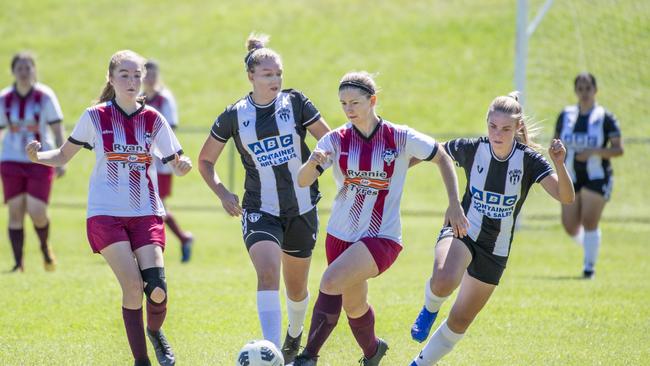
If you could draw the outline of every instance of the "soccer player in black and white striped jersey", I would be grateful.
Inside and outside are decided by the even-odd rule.
[[[515,222],[531,186],[537,182],[555,199],[565,204],[572,203],[575,197],[572,182],[564,162],[566,151],[560,139],[553,140],[548,152],[557,170],[557,175],[543,156],[533,149],[538,146],[530,139],[522,109],[516,93],[495,98],[489,107],[487,116],[488,136],[475,139],[455,139],[444,144],[446,151],[466,172],[467,184],[462,203],[466,216],[470,223],[467,236],[460,238],[448,227],[443,228],[436,244],[433,274],[425,285],[425,304],[412,327],[412,337],[419,342],[425,341],[442,304],[460,284],[460,291],[447,319],[439,326],[422,351],[412,362],[411,366],[433,365],[451,350],[462,337],[473,320],[489,299],[498,284],[506,265],[513,236]]]
[[[554,138],[561,139],[567,148],[566,164],[573,181],[576,198],[574,203],[562,206],[562,223],[567,233],[580,245],[584,247],[584,257],[583,278],[592,279],[601,240],[601,233],[599,229],[599,223],[605,204],[609,200],[613,184],[613,172],[609,159],[623,155],[623,142],[618,122],[615,116],[596,103],[595,97],[597,90],[596,78],[591,73],[580,73],[574,80],[574,88],[579,100],[577,105],[567,106],[558,117]]]
[[[226,212],[232,216],[242,216],[243,238],[258,277],[257,294],[258,313],[264,337],[280,348],[281,334],[281,317],[279,287],[281,267],[286,287],[289,326],[282,350],[287,363],[297,354],[309,300],[307,285],[309,267],[318,229],[318,219],[315,205],[320,197],[317,182],[308,187],[299,187],[297,181],[298,170],[311,154],[304,140],[308,132],[318,140],[330,130],[320,113],[306,96],[294,89],[281,90],[283,71],[280,55],[265,46],[269,36],[252,34],[247,41],[246,70],[253,89],[249,94],[229,106],[216,120],[199,156],[199,169],[204,180],[220,199]],[[239,199],[224,186],[213,168],[227,143],[232,137],[246,172],[244,197],[240,207]]]

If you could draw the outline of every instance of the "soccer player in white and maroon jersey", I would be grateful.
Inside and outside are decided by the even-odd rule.
[[[30,162],[23,147],[31,140],[39,140],[48,150],[62,145],[64,136],[62,120],[63,116],[56,96],[50,88],[36,81],[36,69],[34,57],[29,52],[19,52],[12,58],[11,68],[16,83],[0,91],[0,137],[7,130],[2,143],[2,151],[0,157],[0,173],[2,180],[5,201],[9,210],[8,233],[14,256],[15,264],[12,271],[23,271],[24,217],[26,213],[30,216],[39,240],[46,270],[51,271],[55,269],[56,261],[51,247],[48,242],[50,223],[47,210],[55,169]],[[60,177],[64,172],[64,167],[58,167],[55,174]]]
[[[172,93],[163,83],[160,76],[160,69],[158,63],[152,60],[148,60],[145,64],[146,73],[143,82],[143,92],[146,104],[153,107],[163,115],[174,131],[178,125],[178,114],[176,102]],[[166,208],[166,214],[164,217],[164,221],[167,226],[181,242],[182,263],[190,260],[193,237],[191,233],[181,229],[165,200],[165,199],[171,195],[173,170],[167,164],[163,164],[160,159],[154,157],[154,162],[158,175],[158,191],[161,199]]]
[[[446,187],[449,203],[444,222],[451,224],[457,235],[464,235],[466,222],[459,200],[457,180],[451,160],[434,139],[405,126],[394,124],[377,116],[375,109],[377,99],[375,82],[367,72],[354,72],[344,75],[339,86],[339,98],[349,122],[321,138],[309,161],[300,168],[299,185],[310,185],[327,167],[332,167],[338,190],[327,229],[326,252],[329,265],[322,278],[318,298],[314,307],[308,339],[304,352],[295,359],[294,366],[315,365],[320,349],[336,325],[342,308],[346,311],[351,330],[363,352],[362,365],[378,365],[388,349],[386,342],[376,337],[374,329],[375,317],[372,307],[367,302],[368,279],[378,276],[393,264],[402,248],[400,216],[400,203],[406,175],[411,159],[431,161],[438,165]]]
[[[309,157],[310,151],[305,141],[308,133],[318,139],[330,130],[318,110],[304,94],[294,89],[282,89],[283,69],[280,54],[265,46],[269,36],[251,34],[246,43],[248,52],[244,59],[247,75],[254,90],[231,105],[216,119],[199,155],[199,170],[204,180],[219,199],[228,214],[235,217],[241,215],[243,239],[257,275],[257,308],[263,336],[280,348],[282,319],[279,290],[281,270],[286,288],[288,327],[284,343],[281,348],[285,362],[293,359],[299,350],[304,321],[309,302],[307,285],[310,263],[318,232],[318,219],[316,203],[320,198],[317,181],[307,187],[299,187],[297,181],[298,169]],[[214,168],[226,144],[232,138],[246,172],[244,196],[240,207],[239,199],[222,184]]]
[[[567,148],[566,163],[574,184],[576,199],[573,204],[562,205],[562,223],[565,230],[584,250],[583,275],[585,279],[593,278],[601,240],[601,233],[599,223],[604,208],[611,195],[614,179],[610,159],[624,155],[623,139],[617,118],[602,106],[596,103],[597,83],[594,75],[585,72],[578,74],[574,80],[574,90],[578,99],[577,105],[566,106],[560,114],[557,121],[554,138],[561,139]]]
[[[165,236],[163,218],[165,211],[158,193],[155,167],[152,159],[154,155],[171,166],[176,175],[186,175],[191,168],[190,159],[184,156],[180,145],[165,118],[153,108],[145,105],[138,97],[144,73],[144,59],[133,51],[125,50],[114,54],[109,62],[107,82],[97,104],[84,112],[67,141],[59,149],[37,152],[43,146],[35,140],[26,146],[29,158],[34,162],[54,167],[64,165],[83,147],[94,150],[96,162],[90,179],[87,220],[87,234],[92,250],[102,255],[116,275],[122,289],[122,313],[128,339],[136,365],[150,365],[145,340],[142,310],[143,291],[147,299],[147,334],[153,345],[159,365],[175,365],[175,357],[161,329],[166,314],[167,290],[164,271],[163,250],[165,246]]]
[[[412,361],[411,366],[433,365],[452,350],[489,299],[498,284],[506,265],[513,237],[515,222],[530,189],[536,183],[540,183],[550,196],[565,204],[571,203],[575,196],[571,179],[564,163],[566,152],[561,140],[552,140],[549,153],[557,171],[557,175],[543,156],[533,149],[540,147],[533,142],[526,125],[526,119],[516,93],[494,99],[488,109],[487,118],[488,136],[475,139],[455,139],[444,144],[444,148],[465,172],[467,183],[462,205],[469,222],[467,236],[457,238],[449,227],[443,227],[437,240],[432,277],[425,282],[425,303],[411,329],[412,338],[420,343],[426,340],[442,304],[460,284],[460,290],[447,319],[439,326],[418,356]]]

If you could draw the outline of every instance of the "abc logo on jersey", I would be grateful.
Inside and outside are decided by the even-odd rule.
[[[280,148],[289,147],[293,145],[293,136],[290,134],[285,135],[270,137],[254,143],[248,144],[249,149],[256,155],[263,154],[261,153],[271,152]]]
[[[518,195],[512,195],[510,196],[492,192],[480,190],[473,186],[472,185],[471,190],[472,196],[475,201],[483,202],[492,205],[498,205],[506,207],[513,206],[517,201]]]

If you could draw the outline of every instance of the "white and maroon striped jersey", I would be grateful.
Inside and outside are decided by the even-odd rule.
[[[146,99],[146,104],[154,108],[163,115],[166,121],[174,128],[176,128],[178,124],[178,114],[176,102],[174,97],[170,90],[166,88],[163,88],[151,98]],[[166,164],[163,164],[161,160],[154,157],[154,162],[156,169],[159,174],[172,174],[171,167]]]
[[[431,160],[437,152],[438,146],[434,139],[405,126],[396,125],[381,119],[380,122],[369,137],[365,137],[349,122],[325,135],[318,143],[317,149],[330,153],[328,161],[322,169],[333,166],[333,173],[337,186],[337,191],[327,229],[328,233],[344,241],[353,242],[365,237],[375,237],[388,238],[401,244],[400,203],[409,162],[412,157],[422,160]]]
[[[165,212],[158,193],[157,173],[152,161],[154,155],[166,163],[174,159],[175,154],[182,154],[182,149],[171,128],[162,115],[150,106],[143,106],[130,115],[126,114],[113,100],[88,108],[82,115],[69,138],[70,142],[95,150],[96,162],[90,181],[87,217],[106,215],[123,217],[154,215],[163,216]]]
[[[44,84],[36,83],[26,95],[22,96],[17,92],[15,86],[8,87],[0,91],[0,128],[7,128],[8,130],[3,140],[0,161],[30,162],[25,151],[25,147],[30,141],[35,140],[40,141],[45,151],[56,148],[53,135],[50,130],[50,125],[61,121],[63,117],[59,103],[53,91]]]

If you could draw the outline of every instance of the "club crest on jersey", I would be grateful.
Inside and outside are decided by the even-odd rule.
[[[151,145],[152,143],[152,136],[150,132],[146,132],[144,135],[145,139],[145,142],[147,145]]]
[[[511,170],[508,172],[509,180],[512,185],[516,185],[521,179],[522,175],[522,171],[519,169],[513,169],[515,170]]]
[[[290,112],[287,107],[283,107],[276,112],[281,120],[285,122],[289,121],[290,117]]]
[[[389,167],[397,157],[397,152],[393,149],[387,149],[382,153],[382,157],[385,162],[386,162]]]
[[[246,215],[248,219],[251,223],[255,223],[263,216],[259,213],[250,213]]]

